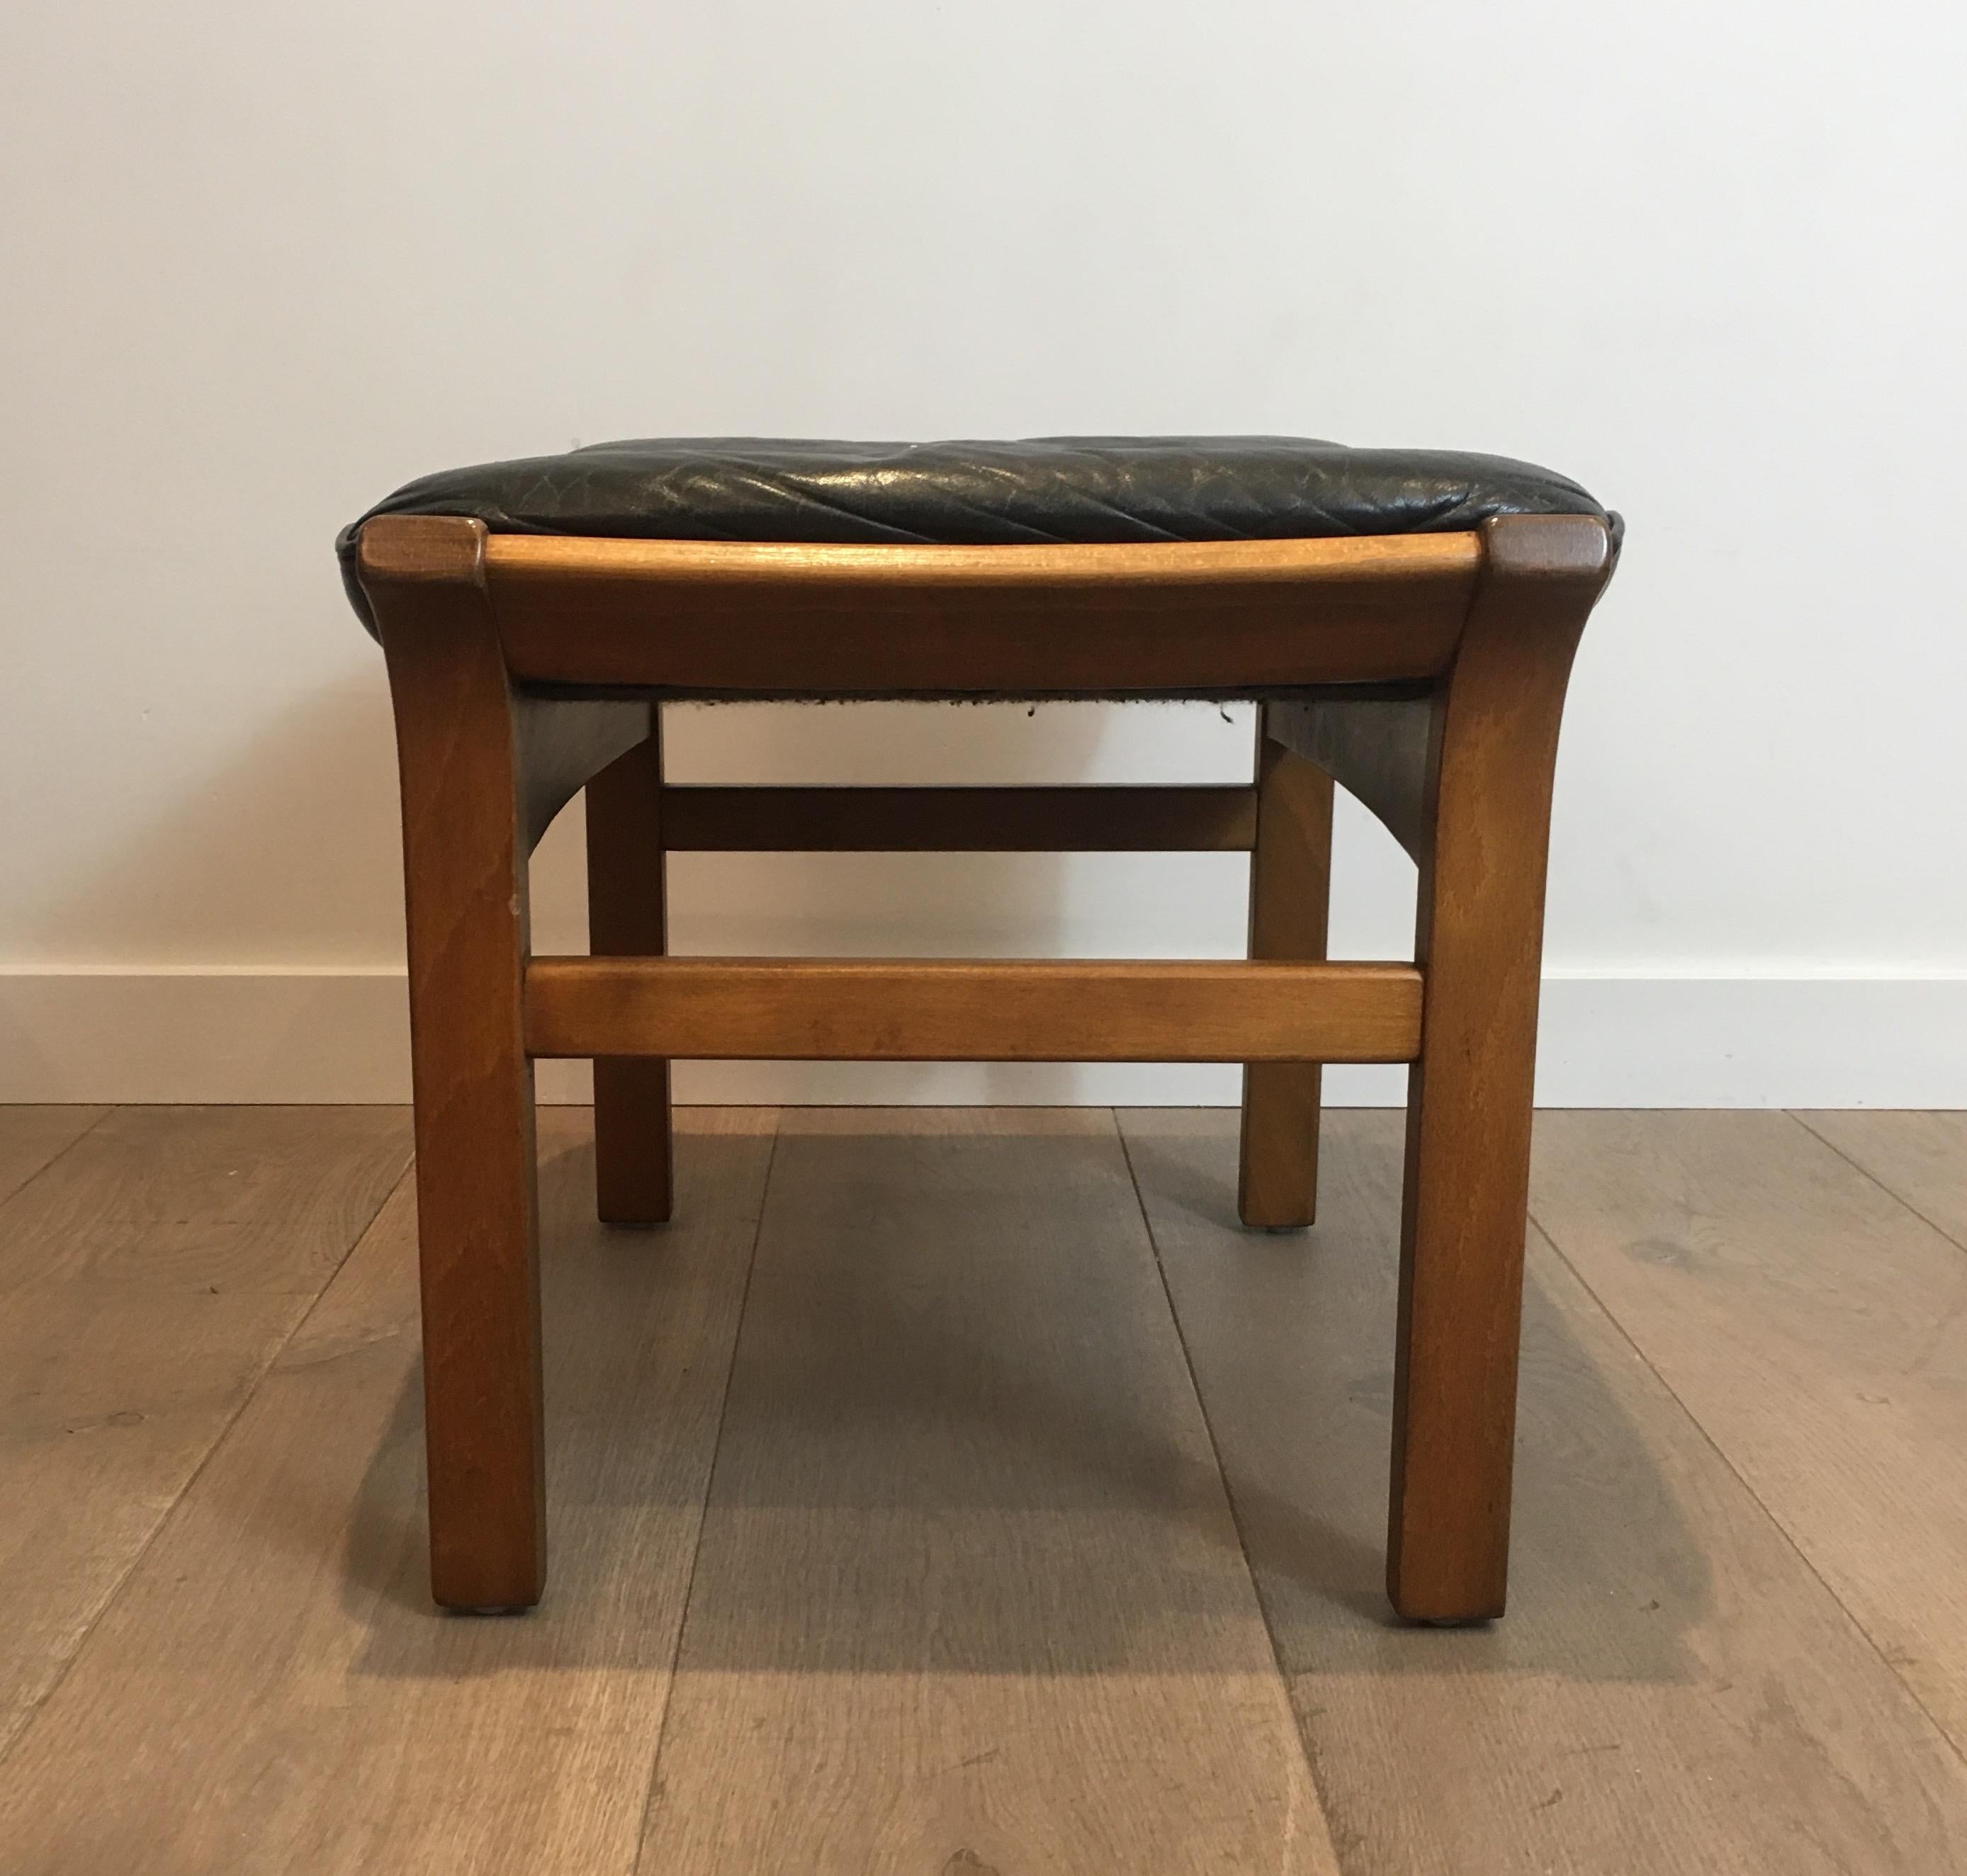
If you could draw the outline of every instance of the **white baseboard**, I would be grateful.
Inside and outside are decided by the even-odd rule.
[[[1967,1108],[1967,975],[1646,977],[1564,974],[1546,983],[1537,1097],[1546,1106]],[[407,1025],[401,970],[183,968],[137,970],[0,970],[0,1103],[389,1103],[408,1099]],[[1222,1104],[1238,1098],[1237,1070],[1216,1066],[690,1063],[677,1068],[677,1097],[693,1103]],[[1329,1072],[1328,1097],[1335,1105],[1386,1106],[1403,1099],[1403,1070],[1338,1067]],[[541,1064],[541,1097],[557,1103],[588,1098],[585,1064]]]

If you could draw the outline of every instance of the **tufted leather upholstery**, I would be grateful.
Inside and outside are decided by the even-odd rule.
[[[493,532],[742,541],[1000,544],[1292,538],[1470,529],[1491,516],[1515,513],[1584,513],[1616,521],[1575,482],[1535,466],[1501,457],[1442,451],[1361,449],[1302,438],[1155,437],[909,444],[751,439],[666,439],[602,443],[567,453],[441,471],[405,485],[364,515],[458,515],[481,518]],[[337,542],[351,599],[367,624],[367,609],[351,575],[358,520]]]

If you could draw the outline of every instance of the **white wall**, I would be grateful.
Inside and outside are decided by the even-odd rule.
[[[1255,429],[1518,453],[1573,473],[1630,517],[1628,560],[1586,640],[1565,735],[1551,899],[1546,1099],[1934,1103],[1967,1100],[1967,890],[1961,534],[1967,15],[1933,0],[1885,11],[1832,2],[1343,7],[1305,0],[719,5],[136,4],[79,0],[19,15],[0,72],[5,686],[0,686],[0,1095],[8,1098],[363,1098],[402,1088],[399,909],[391,752],[380,660],[342,604],[328,550],[335,527],[397,482],[430,467],[636,433],[953,434]],[[1233,857],[679,860],[677,935],[693,949],[1231,951],[1243,915]],[[1181,779],[1240,775],[1250,731],[1208,709],[678,712],[672,743],[685,778]],[[1214,1098],[1234,1088],[1219,1070],[699,1070],[696,1092]],[[1341,948],[1385,955],[1405,945],[1411,890],[1391,846],[1356,815],[1342,828]],[[579,943],[577,838],[560,828],[543,859],[541,943]]]

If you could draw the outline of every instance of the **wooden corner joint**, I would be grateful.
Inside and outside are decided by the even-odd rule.
[[[1597,586],[1610,577],[1612,561],[1611,534],[1605,522],[1595,515],[1508,515],[1491,518],[1481,526],[1485,574],[1512,580],[1558,580]]]
[[[436,583],[480,584],[483,582],[485,543],[488,531],[485,522],[473,518],[448,516],[380,515],[370,519],[362,527],[357,541],[357,570],[363,586]]]

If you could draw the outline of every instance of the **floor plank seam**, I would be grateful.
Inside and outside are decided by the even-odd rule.
[[[1261,1582],[1251,1558],[1243,1519],[1229,1478],[1168,1277],[1161,1246],[1149,1215],[1130,1147],[1118,1109],[1109,1110],[1163,1294],[1216,1467],[1246,1574],[1251,1586],[1306,1771],[1326,1826],[1333,1855],[1342,1873],[1354,1868],[1336,1831],[1332,1829],[1332,1797],[1321,1775],[1317,1756],[1300,1721],[1293,1690],[1293,1676],[1279,1652],[1276,1625]]]
[[[376,1207],[351,1235],[347,1248],[325,1276],[315,1297],[270,1354],[265,1364],[186,1477],[167,1508],[137,1545],[110,1590],[87,1620],[53,1678],[30,1709],[28,1717],[0,1752],[0,1768],[31,1732],[58,1694],[95,1634],[180,1510],[189,1494],[231,1437],[283,1353],[314,1316],[337,1276],[365,1240],[390,1203],[415,1174],[413,1158],[387,1189]]]
[[[1967,1244],[1920,1209],[1915,1204],[1836,1142],[1811,1125],[1802,1112],[1794,1109],[1784,1111],[1813,1138],[1824,1145],[1904,1209],[1954,1247],[1967,1254]]]
[[[727,1360],[726,1372],[699,1510],[698,1526],[678,1621],[677,1635],[650,1761],[650,1769],[635,1842],[630,1876],[638,1876],[642,1868],[649,1826],[659,1793],[662,1758],[669,1719],[675,1702],[677,1677],[689,1626],[709,1504],[712,1500],[732,1385],[783,1130],[783,1109],[775,1109],[772,1140],[759,1190],[758,1210]]]
[[[1939,1720],[1885,1648],[1825,1576],[1785,1520],[1772,1509],[1702,1421],[1650,1358],[1557,1239],[1536,1217],[1533,1207],[1529,1222],[1610,1322],[1620,1338],[1763,1515],[1886,1670],[1953,1757],[1967,1770],[1967,1752]]]
[[[1,1211],[15,1259],[62,1306],[15,1317],[0,1503],[21,1503],[11,1723],[0,1743],[0,1876],[247,1868],[653,1876],[706,1871],[1235,1869],[1336,1876],[1544,1870],[1967,1876],[1959,1400],[1967,1277],[1958,1117],[1788,1113],[1567,1119],[1545,1140],[1529,1228],[1516,1545],[1521,1606],[1491,1635],[1442,1635],[1397,1621],[1380,1594],[1399,1116],[1329,1116],[1319,1229],[1272,1237],[1237,1222],[1235,1112],[1071,1111],[785,1112],[761,1104],[680,1141],[681,1222],[653,1240],[593,1222],[590,1112],[547,1110],[541,1142],[555,1346],[577,1351],[547,1461],[560,1484],[565,1600],[526,1623],[444,1623],[422,1593],[415,1167],[402,1119],[257,1122],[245,1109],[31,1112],[0,1143],[0,1195],[73,1134],[92,1142]]]
[[[19,1196],[94,1134],[121,1109],[118,1105],[106,1106],[96,1119],[16,1184],[0,1195],[0,1206],[9,1203]]]

